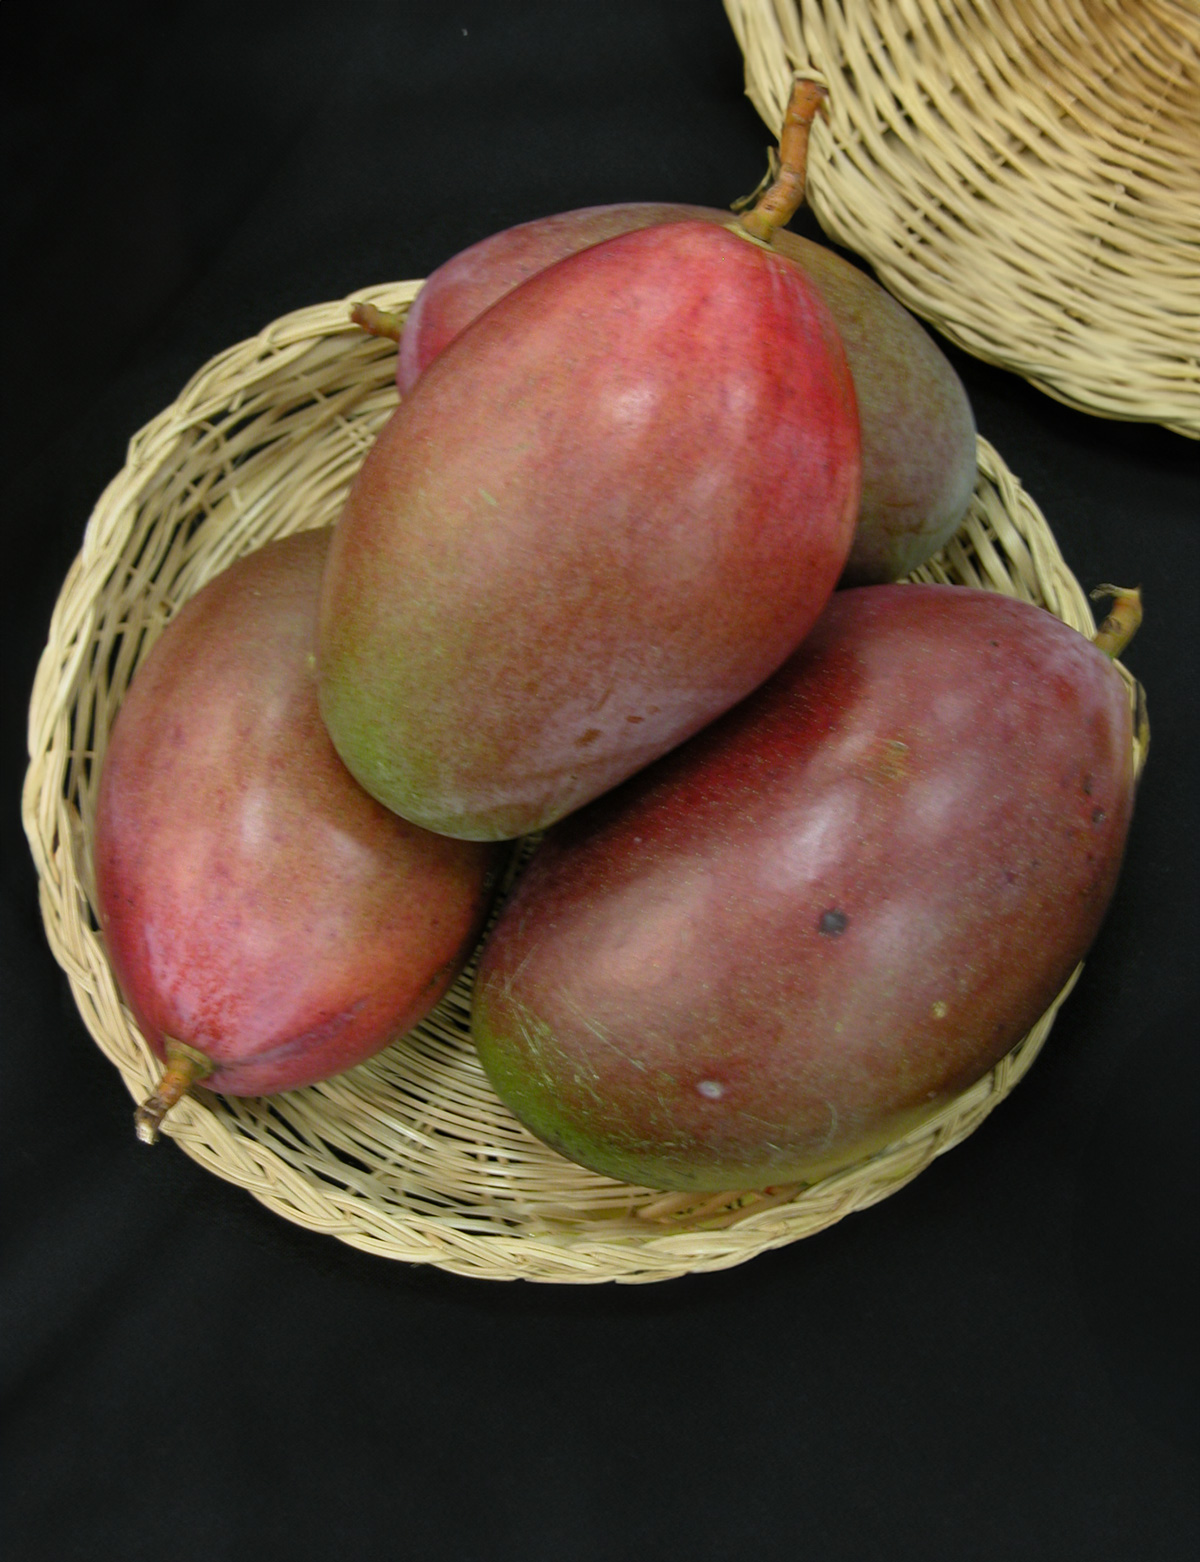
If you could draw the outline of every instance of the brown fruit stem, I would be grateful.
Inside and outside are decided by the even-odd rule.
[[[136,1108],[134,1119],[137,1136],[142,1143],[152,1144],[157,1141],[163,1120],[172,1107],[197,1083],[212,1073],[214,1065],[204,1053],[168,1036],[165,1040],[167,1067],[155,1092]]]
[[[402,325],[401,318],[393,313],[383,311],[368,303],[358,303],[353,306],[351,312],[351,321],[371,335],[398,341],[401,335]]]
[[[776,180],[779,170],[779,161],[776,147],[769,147],[767,151],[767,168],[754,190],[730,203],[730,211],[739,215],[756,206],[764,193]]]
[[[823,112],[828,89],[811,79],[796,77],[780,134],[779,152],[779,169],[775,179],[751,210],[742,214],[740,222],[751,236],[768,242],[774,233],[787,225],[803,203],[805,192],[809,136],[816,113]]]
[[[1143,612],[1140,588],[1123,588],[1106,584],[1097,586],[1090,594],[1093,601],[1107,597],[1112,599],[1110,610],[1098,628],[1093,643],[1110,658],[1117,659],[1129,644],[1142,622]]]

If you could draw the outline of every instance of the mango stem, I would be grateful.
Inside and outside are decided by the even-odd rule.
[[[384,311],[369,303],[356,303],[351,310],[351,321],[369,334],[398,341],[402,331],[402,322],[399,316],[393,313]]]
[[[812,123],[818,112],[825,112],[827,88],[806,77],[797,77],[794,82],[780,137],[778,173],[752,210],[743,213],[739,220],[750,236],[768,242],[774,233],[787,225],[803,203],[805,193],[809,139]]]
[[[157,1141],[163,1120],[174,1105],[197,1083],[212,1073],[214,1066],[206,1054],[168,1036],[165,1041],[167,1067],[156,1090],[135,1110],[134,1119],[138,1139],[145,1144],[153,1144]]]
[[[1107,584],[1095,587],[1090,594],[1093,601],[1108,597],[1112,599],[1109,611],[1097,630],[1093,643],[1110,658],[1117,659],[1129,644],[1142,622],[1143,612],[1140,588],[1123,588]]]

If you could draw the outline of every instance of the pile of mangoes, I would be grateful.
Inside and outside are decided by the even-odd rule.
[[[512,841],[539,841],[485,942],[474,986],[472,1035],[495,1090],[532,1132],[586,1167],[654,1188],[725,1190],[806,1181],[868,1155],[939,1109],[996,1063],[1044,1012],[1094,938],[1118,875],[1134,794],[1130,701],[1110,655],[1044,611],[983,590],[896,583],[960,526],[975,484],[975,424],[958,376],[917,323],[861,271],[781,230],[795,209],[818,91],[800,82],[784,129],[779,177],[744,217],[688,207],[626,206],[567,213],[505,232],[452,259],[425,283],[399,339],[400,403],[363,463],[335,528],[269,544],[224,572],[179,611],[136,676],[114,729],[100,781],[94,848],[102,928],[121,989],[167,1073],[137,1121],[147,1140],[185,1089],[264,1094],[331,1076],[394,1041],[438,1002],[473,951]]]

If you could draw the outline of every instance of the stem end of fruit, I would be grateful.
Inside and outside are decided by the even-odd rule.
[[[1097,586],[1090,594],[1093,601],[1111,597],[1111,605],[1108,613],[1098,628],[1093,643],[1110,658],[1117,659],[1129,644],[1142,622],[1143,611],[1140,587],[1126,588],[1106,584]]]
[[[774,232],[786,226],[803,203],[806,185],[809,135],[813,121],[819,112],[824,112],[828,91],[824,85],[806,76],[796,76],[780,136],[778,170],[774,179],[751,210],[742,213],[740,221],[753,237],[768,242]]]
[[[156,1090],[135,1109],[134,1120],[137,1137],[143,1143],[152,1145],[158,1140],[162,1124],[169,1111],[194,1085],[213,1072],[213,1063],[203,1052],[168,1037],[165,1043],[167,1066]]]
[[[383,311],[368,303],[356,303],[351,310],[351,321],[370,335],[387,338],[396,341],[400,339],[402,324],[400,317],[390,312]]]

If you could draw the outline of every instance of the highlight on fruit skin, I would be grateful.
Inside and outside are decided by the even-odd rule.
[[[866,1159],[928,1120],[994,1066],[1052,1005],[1091,946],[1117,881],[1136,792],[1135,727],[1128,687],[1106,653],[1044,610],[1010,597],[963,586],[871,586],[837,593],[811,634],[776,677],[690,742],[548,833],[498,917],[481,955],[474,993],[471,1034],[495,1091],[531,1131],[565,1156],[601,1174],[648,1187],[699,1193],[809,1183]]]
[[[134,1114],[139,1139],[153,1144],[169,1111],[195,1086],[234,1095],[272,1094],[327,1078],[366,1059],[411,1029],[444,994],[475,945],[503,858],[494,848],[443,840],[396,818],[362,791],[334,752],[316,706],[314,653],[317,601],[331,533],[322,530],[271,542],[225,569],[183,606],[161,634],[127,690],[102,760],[93,837],[99,924],[117,984],[150,1048],[167,1064],[159,1086]]]

